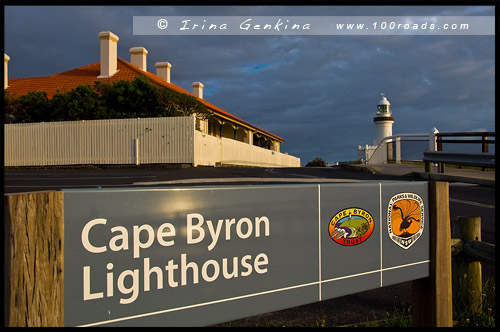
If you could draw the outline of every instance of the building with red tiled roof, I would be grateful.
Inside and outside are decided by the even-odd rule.
[[[68,92],[80,85],[94,85],[96,81],[110,84],[120,81],[132,81],[139,76],[144,76],[154,85],[180,93],[192,96],[201,102],[212,114],[209,120],[202,120],[197,127],[203,134],[221,138],[227,138],[242,142],[279,153],[280,145],[285,139],[249,123],[235,116],[203,99],[203,84],[199,82],[193,82],[193,93],[189,92],[170,82],[170,74],[171,64],[167,62],[159,62],[155,63],[156,75],[147,71],[146,63],[148,51],[143,47],[134,47],[129,50],[131,58],[130,62],[117,57],[117,50],[118,36],[109,31],[99,32],[100,44],[100,61],[98,62],[63,72],[43,77],[19,78],[9,78],[7,73],[9,57],[4,53],[4,90],[15,98],[26,94],[32,91],[45,91],[49,99],[59,92]]]
[[[202,93],[203,85],[198,82],[193,83],[194,89],[198,91],[198,95],[189,92],[170,82],[170,69],[171,65],[167,62],[156,63],[157,75],[145,71],[147,50],[142,47],[135,47],[130,49],[131,63],[116,56],[116,69],[114,75],[102,75],[100,62],[95,63],[63,72],[44,77],[14,78],[8,79],[8,86],[5,90],[15,97],[24,95],[31,91],[45,91],[50,100],[57,92],[65,92],[70,91],[80,85],[92,85],[97,81],[110,84],[123,80],[132,81],[139,75],[145,76],[155,85],[195,97],[207,107],[214,114],[214,119],[218,124],[212,123],[208,125],[216,136],[220,128],[213,129],[217,126],[222,126],[222,132],[230,132],[229,126],[234,130],[241,128],[248,131],[252,131],[257,137],[261,137],[272,146],[284,142],[283,138],[255,126],[227,112],[203,99]],[[9,60],[8,56],[4,55],[4,64]],[[110,32],[106,32],[112,36],[116,36]],[[101,62],[104,59],[101,53]]]

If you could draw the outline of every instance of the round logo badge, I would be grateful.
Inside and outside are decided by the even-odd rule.
[[[408,249],[419,239],[423,232],[424,228],[424,204],[422,199],[419,195],[412,193],[400,193],[393,196],[389,201],[387,213],[388,232],[391,240],[403,249]]]
[[[351,246],[360,244],[367,240],[372,234],[374,227],[374,220],[370,213],[363,209],[359,208],[348,208],[340,211],[333,216],[330,220],[328,230],[330,238],[335,242],[341,245],[347,246]]]

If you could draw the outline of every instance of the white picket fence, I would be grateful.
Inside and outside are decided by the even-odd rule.
[[[4,129],[4,166],[80,165],[85,164],[133,164],[178,163],[198,165],[208,165],[227,164],[280,167],[284,166],[299,167],[301,159],[226,138],[220,139],[200,132],[195,129],[195,117],[185,117],[121,119],[18,124],[5,124]]]

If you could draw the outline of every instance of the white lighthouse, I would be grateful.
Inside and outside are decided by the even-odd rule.
[[[374,141],[374,145],[372,145],[358,146],[358,159],[365,163],[386,163],[389,151],[385,150],[384,147],[388,149],[391,145],[384,144],[381,149],[378,149],[380,143],[385,137],[392,136],[392,127],[394,120],[390,107],[390,103],[387,99],[384,93],[382,93],[382,98],[377,106],[377,111],[376,115],[373,119],[376,127],[376,137]],[[375,155],[377,149],[379,153]]]
[[[390,109],[390,103],[387,99],[384,93],[382,93],[382,100],[378,103],[377,107],[377,111],[376,115],[373,120],[376,126],[376,138],[374,142],[376,146],[381,142],[383,138],[388,136],[392,136],[392,125],[394,122],[394,118],[392,117],[392,113]]]

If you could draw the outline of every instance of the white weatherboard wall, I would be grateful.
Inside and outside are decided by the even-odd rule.
[[[249,165],[265,167],[300,167],[300,159],[296,157],[285,154],[267,149],[260,148],[252,145],[227,138],[222,138],[222,145],[221,162],[224,164]]]
[[[195,131],[195,136],[194,134],[195,142],[194,146],[195,148],[195,166],[200,165],[210,166],[214,166],[221,161],[222,142],[221,139],[207,134],[205,134],[199,131]]]
[[[233,165],[255,166],[264,167],[300,167],[300,158],[295,157],[290,155],[258,147],[250,144],[223,137],[224,138],[218,138],[196,131],[195,134],[195,164],[200,165],[214,165],[218,164]]]
[[[217,138],[195,130],[195,117],[145,118],[58,122],[17,124],[5,124],[4,129],[4,166],[33,166],[95,164],[131,164],[180,163],[213,166],[221,164],[273,167],[300,167],[300,159],[289,155],[226,138]]]

